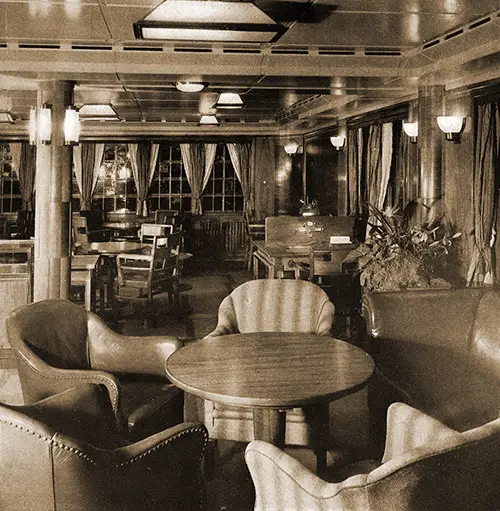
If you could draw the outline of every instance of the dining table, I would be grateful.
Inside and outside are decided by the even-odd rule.
[[[143,250],[145,245],[139,242],[123,240],[121,241],[107,241],[91,242],[85,245],[85,249],[89,252],[98,254],[103,258],[106,271],[106,276],[107,302],[109,302],[115,322],[118,320],[118,307],[114,285],[116,274],[116,256],[121,253],[139,253]]]
[[[71,259],[71,284],[75,286],[84,286],[84,295],[85,309],[89,311],[95,311],[96,305],[95,292],[96,294],[96,282],[99,262],[101,257],[100,255],[88,254],[83,255],[73,255]]]
[[[259,278],[260,270],[260,265],[264,266],[268,278],[283,278],[286,271],[295,273],[300,263],[308,263],[310,259],[310,251],[313,247],[316,254],[331,254],[332,258],[336,258],[340,264],[344,258],[356,245],[353,243],[347,243],[333,244],[327,241],[294,243],[293,241],[270,241],[260,240],[253,242],[255,249],[253,252],[253,278]]]
[[[211,401],[253,409],[253,423],[254,437],[283,447],[285,440],[285,410],[299,407],[308,409],[313,441],[313,449],[317,458],[317,470],[320,474],[326,465],[326,453],[329,435],[329,403],[362,389],[373,375],[375,366],[371,357],[359,347],[338,339],[306,333],[288,332],[256,332],[233,334],[211,337],[188,343],[169,357],[165,364],[167,376],[173,383],[185,391]]]

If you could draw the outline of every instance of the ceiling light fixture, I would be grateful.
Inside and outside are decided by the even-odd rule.
[[[244,103],[239,94],[230,92],[224,92],[219,94],[218,98],[213,108],[222,109],[238,109],[243,107]]]
[[[14,122],[14,120],[11,113],[7,111],[1,111],[0,114],[0,123],[6,123],[13,124]]]
[[[205,84],[201,83],[193,82],[176,82],[175,85],[178,91],[189,93],[194,93],[202,91],[205,87]]]
[[[217,125],[219,124],[217,119],[215,115],[202,115],[199,122],[199,125]]]
[[[411,144],[412,143],[416,143],[418,138],[418,121],[412,122],[404,121],[402,124],[403,129],[406,134],[410,139]]]
[[[152,39],[213,42],[275,42],[284,32],[286,28],[276,22],[251,2],[245,1],[170,0],[165,0],[145,17],[134,24],[134,33],[137,39]]]
[[[344,146],[345,145],[346,137],[342,135],[338,135],[340,136],[334,136],[330,137],[331,144],[335,147],[337,151],[340,151]]]
[[[465,124],[465,118],[458,116],[437,116],[437,122],[439,127],[446,135],[446,139],[455,143],[460,143],[460,134],[464,128]]]
[[[285,152],[290,155],[295,154],[297,153],[299,146],[299,144],[298,143],[294,141],[289,141],[291,142],[287,142],[284,147]]]
[[[79,115],[81,120],[99,120],[103,121],[112,120],[120,120],[120,118],[115,110],[111,104],[84,104],[79,110]]]

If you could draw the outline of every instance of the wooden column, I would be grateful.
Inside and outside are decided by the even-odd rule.
[[[440,85],[421,85],[418,91],[418,108],[419,130],[418,142],[419,146],[419,197],[424,205],[429,205],[442,196],[442,133],[437,124],[436,117],[442,114],[444,106],[444,86]]]
[[[34,301],[52,298],[68,298],[70,287],[70,216],[72,165],[72,147],[64,145],[64,118],[66,106],[73,104],[73,83],[64,81],[45,81],[40,83],[38,91],[38,104],[47,103],[52,104],[52,141],[50,145],[37,145],[36,172],[35,253],[34,288]]]

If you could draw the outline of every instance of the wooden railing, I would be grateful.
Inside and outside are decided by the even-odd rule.
[[[247,243],[247,238],[244,218],[242,214],[211,214],[209,213],[193,219],[190,231],[190,241],[191,249],[195,257],[206,257],[229,261],[234,260],[244,260]]]

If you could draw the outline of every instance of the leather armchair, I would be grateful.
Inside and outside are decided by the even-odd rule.
[[[208,436],[205,428],[199,424],[181,424],[131,444],[119,436],[107,393],[99,385],[83,384],[28,406],[11,406],[0,403],[0,447],[2,466],[0,481],[0,510],[5,511],[31,510],[44,511],[106,511],[187,510],[204,509],[206,501],[205,487],[201,469],[201,462]]]
[[[305,332],[325,336],[330,336],[334,315],[334,307],[327,295],[319,286],[307,281],[284,279],[261,279],[246,282],[237,287],[220,304],[218,315],[218,323],[214,331],[206,336],[211,337],[234,333],[266,332]],[[186,394],[185,399],[185,420],[203,422],[208,429],[211,438],[241,441],[249,441],[253,439],[253,413],[251,409],[211,402]],[[287,444],[311,446],[311,429],[302,409],[296,408],[286,412],[286,429],[285,440]]]
[[[182,422],[183,392],[168,381],[164,371],[165,359],[183,344],[176,337],[156,336],[127,336],[121,335],[108,328],[98,316],[69,301],[58,299],[52,299],[29,304],[13,311],[7,319],[7,329],[8,339],[15,353],[24,401],[29,404],[72,387],[79,383],[97,383],[107,388],[116,418],[124,431],[130,438],[137,439],[162,430],[166,427]]]
[[[455,431],[429,416],[403,403],[393,403],[388,410],[386,443],[382,462],[373,469],[352,475],[341,481],[332,483],[319,478],[294,459],[273,445],[260,441],[253,441],[247,446],[245,458],[256,489],[255,511],[265,510],[282,511],[293,509],[322,510],[417,510],[476,510],[497,509],[500,501],[500,418],[463,433]]]

